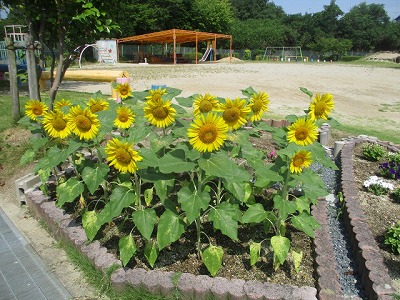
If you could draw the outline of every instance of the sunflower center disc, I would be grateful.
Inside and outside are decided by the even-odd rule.
[[[240,115],[240,109],[236,107],[234,107],[227,109],[223,114],[223,119],[229,123],[235,122],[239,119]]]
[[[213,106],[211,102],[207,100],[204,100],[200,103],[199,108],[202,113],[205,113],[211,111]]]
[[[38,106],[39,107],[34,107],[32,110],[33,114],[38,115],[36,116],[40,116],[43,112],[42,108]]]
[[[255,113],[261,112],[259,111],[261,110],[263,106],[263,102],[260,100],[255,100],[253,105],[252,107],[252,111]]]
[[[155,118],[160,119],[165,119],[168,115],[168,109],[165,108],[161,106],[156,107],[153,111],[153,114]]]
[[[64,119],[58,117],[53,120],[51,124],[52,124],[53,128],[58,131],[61,131],[65,129],[66,127],[66,123]]]
[[[199,138],[203,143],[207,143],[207,144],[211,143],[215,141],[217,136],[217,129],[215,125],[213,124],[206,124],[202,126],[199,131]]]
[[[131,156],[129,152],[125,149],[120,149],[122,148],[118,149],[117,148],[115,156],[118,162],[123,165],[127,165],[129,164],[131,160]]]
[[[92,123],[90,119],[87,117],[83,115],[78,115],[80,116],[77,116],[75,120],[76,120],[76,124],[78,128],[82,131],[89,131],[91,128]]]
[[[302,128],[303,129],[300,129],[296,131],[295,136],[297,140],[301,140],[302,141],[306,139],[308,135],[308,131],[306,129]]]
[[[90,109],[93,113],[100,111],[104,110],[103,109],[103,106],[100,104],[95,104],[91,106]]]
[[[119,121],[124,122],[128,121],[129,118],[128,117],[126,114],[120,114],[118,117]]]
[[[293,164],[295,167],[299,167],[303,165],[304,161],[303,157],[298,156],[294,159]]]
[[[317,116],[321,116],[325,113],[326,109],[326,103],[322,101],[319,101],[315,106],[315,115]]]

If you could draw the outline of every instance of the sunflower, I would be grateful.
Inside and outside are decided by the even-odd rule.
[[[57,111],[61,110],[64,107],[68,107],[72,106],[72,103],[68,100],[62,99],[60,100],[55,102],[54,105],[54,110]]]
[[[44,103],[38,100],[29,100],[25,105],[25,114],[31,119],[37,121],[38,119],[38,117],[43,116],[48,109],[47,105]]]
[[[201,114],[196,117],[188,130],[189,141],[193,148],[201,152],[211,152],[220,148],[226,139],[227,137],[228,126],[223,119],[223,118],[214,113],[210,113],[206,115]]]
[[[229,129],[235,130],[239,128],[247,122],[247,116],[251,111],[250,107],[246,106],[246,100],[237,98],[233,101],[227,98],[225,104],[220,104],[219,112],[220,111],[224,112],[223,113],[222,117],[227,124]]]
[[[269,96],[268,94],[264,92],[259,92],[261,93],[256,93],[251,96],[249,106],[251,109],[252,114],[250,118],[251,122],[260,121],[264,113],[264,112],[268,111],[268,105],[270,101],[268,100]]]
[[[299,118],[293,124],[288,127],[287,140],[290,142],[295,142],[296,144],[305,146],[313,143],[316,139],[318,135],[318,130],[315,122],[309,119]]]
[[[328,93],[326,93],[321,96],[320,94],[316,94],[316,96],[311,100],[313,100],[310,105],[309,110],[308,117],[312,120],[317,120],[321,118],[325,120],[327,120],[328,117],[331,111],[334,107],[333,95]]]
[[[97,134],[100,126],[100,122],[95,114],[92,113],[88,107],[83,110],[79,105],[77,106],[71,107],[70,112],[67,116],[68,124],[69,129],[81,139],[89,140],[94,138]]]
[[[96,99],[90,98],[87,104],[92,113],[95,113],[101,111],[106,110],[109,108],[109,104],[106,100],[100,99]]]
[[[149,90],[149,95],[145,97],[146,100],[151,101],[157,101],[161,99],[162,95],[167,94],[166,89],[162,89],[161,87],[157,89],[153,89]]]
[[[195,99],[194,104],[194,115],[197,115],[201,113],[207,113],[213,110],[214,110],[218,109],[219,105],[219,101],[215,98],[217,97],[211,95],[207,93],[203,96],[201,95]]]
[[[153,125],[157,127],[164,128],[172,124],[175,120],[176,110],[170,106],[172,105],[171,101],[164,101],[161,99],[155,101],[151,100],[146,102],[146,106],[144,108],[145,118]]]
[[[130,108],[129,108],[125,106],[119,106],[117,109],[117,117],[114,121],[114,126],[124,129],[129,128],[133,123],[135,119],[134,120],[134,115]]]
[[[128,97],[133,95],[131,93],[132,91],[130,86],[129,83],[120,83],[119,85],[118,83],[115,89],[119,96],[123,99],[127,98]]]
[[[311,156],[311,151],[302,150],[298,152],[291,158],[290,167],[290,172],[293,173],[301,173],[304,168],[308,168],[310,165],[312,161]]]
[[[50,111],[45,114],[43,120],[43,126],[46,131],[51,137],[55,138],[59,138],[63,139],[67,137],[71,134],[71,130],[70,129],[67,125],[67,119],[66,115],[62,112],[58,110],[59,111]]]
[[[133,144],[126,142],[121,141],[116,138],[114,138],[108,142],[105,149],[105,153],[107,154],[107,159],[114,168],[121,172],[127,172],[134,173],[138,168],[135,162],[141,161],[142,157],[138,153],[138,152],[133,149]]]

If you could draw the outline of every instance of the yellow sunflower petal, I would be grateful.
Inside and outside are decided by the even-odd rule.
[[[38,117],[40,117],[44,115],[48,109],[47,105],[44,103],[38,100],[29,100],[25,105],[25,114],[31,119],[37,121],[38,119]]]
[[[225,104],[220,104],[218,111],[222,111],[222,117],[228,126],[229,130],[234,130],[238,129],[242,126],[247,122],[248,115],[251,111],[250,107],[246,106],[246,100],[237,98],[233,101],[227,98]]]
[[[135,119],[134,120],[134,115],[130,108],[129,108],[125,106],[119,106],[117,109],[117,117],[114,121],[113,124],[118,128],[126,129],[130,127],[133,123]]]
[[[102,99],[96,99],[91,98],[88,102],[88,106],[93,114],[94,113],[101,111],[106,110],[109,108],[109,104],[106,100]]]
[[[298,118],[293,124],[288,127],[287,139],[289,142],[293,142],[299,145],[305,146],[313,143],[317,139],[318,133],[318,129],[314,121],[308,119],[302,118]]]
[[[196,98],[193,104],[194,108],[194,115],[197,115],[201,113],[206,113],[210,112],[219,108],[219,102],[216,98],[216,97],[211,95],[207,93],[203,96],[201,95]]]
[[[330,93],[326,93],[322,95],[318,94],[311,100],[313,100],[310,105],[309,110],[308,116],[311,120],[315,120],[322,119],[327,120],[330,114],[334,107],[333,95],[329,94]]]
[[[172,124],[175,120],[176,110],[172,106],[171,101],[164,101],[161,99],[157,101],[147,101],[144,110],[145,118],[153,125],[160,128],[164,128]]]
[[[190,126],[192,127],[188,129],[188,133],[189,141],[193,148],[201,152],[211,152],[220,148],[223,144],[227,137],[228,126],[221,117],[214,113],[210,113],[206,115],[199,114]]]
[[[270,101],[267,99],[269,98],[268,94],[264,92],[259,92],[261,93],[256,93],[251,97],[249,106],[252,114],[250,118],[251,122],[260,121],[264,113],[268,111],[268,105]]]
[[[70,129],[67,125],[67,118],[65,114],[60,111],[50,111],[45,114],[42,123],[44,128],[49,135],[54,138],[59,138],[63,139],[67,137],[71,134],[71,130]]]
[[[100,122],[95,114],[92,113],[89,108],[82,109],[80,106],[71,107],[70,112],[67,116],[68,123],[67,125],[71,131],[75,134],[81,139],[89,140],[94,138],[97,134],[100,126]]]
[[[293,173],[300,173],[302,172],[304,168],[308,168],[310,165],[312,161],[311,156],[311,151],[302,150],[298,152],[291,158],[290,167],[290,172]]]
[[[107,160],[110,164],[112,166],[116,169],[121,172],[127,172],[134,173],[138,168],[136,162],[140,161],[143,159],[138,152],[133,149],[133,144],[126,142],[120,141],[117,137],[108,142],[105,149],[105,153],[107,154]]]

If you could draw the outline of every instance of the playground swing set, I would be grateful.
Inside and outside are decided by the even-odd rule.
[[[296,46],[298,47],[266,47],[266,49],[263,56],[263,60],[282,61],[308,61],[308,57],[307,56],[303,56],[302,51],[300,46]]]

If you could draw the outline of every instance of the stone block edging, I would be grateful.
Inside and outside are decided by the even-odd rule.
[[[362,209],[358,196],[358,188],[355,179],[353,160],[353,151],[355,146],[361,143],[370,142],[379,144],[394,152],[399,152],[400,148],[392,143],[378,141],[376,138],[365,136],[346,139],[340,154],[341,168],[341,183],[345,206],[343,214],[346,228],[352,245],[353,253],[355,255],[356,263],[361,279],[361,283],[369,299],[376,299],[387,300],[392,299],[391,295],[396,292],[391,285],[391,279],[389,275],[387,267],[384,265],[384,261],[378,245],[368,227],[366,217]]]
[[[165,296],[170,296],[178,290],[183,299],[207,299],[210,294],[218,300],[274,300],[278,299],[287,300],[310,300],[317,299],[317,288],[306,286],[300,287],[289,285],[283,285],[236,279],[229,280],[221,277],[214,278],[204,275],[197,276],[189,273],[178,274],[178,273],[153,270],[123,268],[121,262],[112,254],[108,253],[106,248],[100,245],[98,241],[89,242],[83,228],[61,209],[55,206],[55,201],[51,201],[39,190],[25,190],[26,203],[35,213],[38,218],[45,221],[51,233],[56,237],[68,242],[89,259],[95,267],[105,273],[107,269],[116,265],[120,267],[111,274],[111,284],[116,288],[121,290],[129,286],[140,289],[144,289],[152,293]],[[338,299],[336,298],[321,298],[325,299]]]

